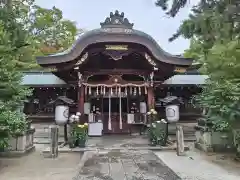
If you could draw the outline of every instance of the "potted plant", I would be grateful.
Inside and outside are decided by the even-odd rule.
[[[166,128],[166,123],[161,121],[157,121],[154,123],[152,123],[149,129],[149,133],[148,134],[150,142],[150,145],[154,146],[158,145],[163,146],[165,146],[167,141],[167,136],[165,126]]]
[[[158,115],[157,117],[157,112],[153,109],[152,109],[146,114],[148,114],[150,118],[150,122],[151,122],[149,127],[148,134],[149,139],[150,143],[150,145],[154,146],[159,145],[163,146],[166,145],[167,137],[167,123],[163,118],[161,121],[157,121]]]
[[[80,116],[82,114],[76,113],[76,115],[74,114],[70,116],[69,121],[70,127],[70,131],[68,139],[68,143],[70,148],[76,148],[74,147],[78,146],[77,128],[78,128]]]
[[[88,124],[86,123],[85,122],[82,126],[81,124],[77,125],[77,127],[75,128],[76,132],[76,141],[79,147],[85,147],[88,135]]]

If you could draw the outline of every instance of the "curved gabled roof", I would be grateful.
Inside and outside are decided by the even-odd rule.
[[[101,28],[92,30],[85,33],[80,36],[76,42],[71,48],[64,52],[53,55],[41,57],[37,57],[38,64],[42,65],[53,64],[57,64],[71,61],[79,57],[88,46],[93,44],[100,43],[132,43],[139,44],[147,48],[155,59],[161,62],[177,65],[191,65],[193,60],[194,59],[180,57],[178,56],[174,56],[164,51],[152,37],[144,32],[133,29],[133,24],[129,23],[128,19],[124,18],[124,14],[116,11],[115,14],[110,13],[110,17],[106,18],[105,22],[101,23]]]

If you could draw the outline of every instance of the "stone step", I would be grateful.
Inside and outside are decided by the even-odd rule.
[[[49,127],[51,124],[47,123],[49,124],[33,124],[33,127],[34,125],[36,131],[35,132],[34,137],[37,139],[41,139],[43,138],[48,139],[50,136]],[[195,132],[194,125],[195,127],[196,123],[178,123],[181,124],[183,127],[183,132],[185,137],[195,137]],[[176,134],[176,124],[170,124],[168,127],[169,130],[168,131],[169,135],[175,136]],[[62,138],[64,137],[64,127],[62,126],[60,126],[59,131],[59,137]],[[193,139],[195,138],[190,138]]]
[[[34,138],[34,144],[50,144],[50,138]],[[59,138],[58,140],[58,144],[62,144],[64,142],[64,138]]]
[[[184,135],[184,141],[188,142],[192,142],[197,140],[196,139],[195,135]],[[170,141],[176,142],[175,141],[177,140],[176,136],[172,135],[169,135],[168,137]]]

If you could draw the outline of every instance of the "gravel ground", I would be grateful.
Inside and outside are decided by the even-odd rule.
[[[225,159],[217,155],[207,156],[197,152],[189,151],[186,156],[178,156],[177,157],[176,152],[155,152],[156,155],[168,166],[174,171],[184,180],[239,180],[240,178],[240,171],[239,173],[240,164],[235,163],[233,162],[229,159]]]

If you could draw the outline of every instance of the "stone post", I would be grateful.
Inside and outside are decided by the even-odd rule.
[[[183,130],[182,126],[178,125],[176,127],[177,144],[177,154],[178,156],[182,156],[185,155],[184,148],[184,139]]]
[[[56,125],[52,125],[49,127],[50,131],[50,154],[52,158],[54,158],[58,157],[58,137],[59,127]]]

